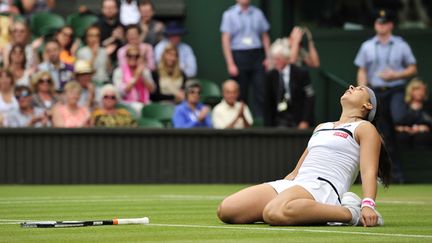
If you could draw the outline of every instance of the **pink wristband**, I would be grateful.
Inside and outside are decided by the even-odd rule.
[[[370,198],[365,198],[362,200],[361,207],[361,208],[365,207],[369,207],[370,208],[375,209],[376,205],[374,200]]]

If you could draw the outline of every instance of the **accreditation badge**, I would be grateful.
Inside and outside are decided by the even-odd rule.
[[[278,112],[282,112],[287,110],[288,109],[288,105],[286,101],[285,100],[281,101],[279,104],[278,102],[277,108]]]
[[[253,45],[253,41],[252,37],[243,37],[242,39],[242,43],[247,46],[251,46]]]

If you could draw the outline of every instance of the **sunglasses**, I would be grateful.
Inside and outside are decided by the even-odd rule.
[[[52,80],[50,79],[44,78],[46,79],[41,79],[40,78],[39,83],[52,83]]]
[[[132,58],[130,59],[134,58],[132,59],[137,59],[141,56],[137,55],[134,55],[128,54],[125,56],[128,58]]]
[[[26,90],[22,91],[20,94],[16,94],[15,97],[18,101],[21,97],[22,98],[29,97],[30,95],[31,94],[27,91]]]
[[[102,97],[105,99],[107,99],[116,100],[116,96],[113,95],[109,96],[111,95],[106,95]]]

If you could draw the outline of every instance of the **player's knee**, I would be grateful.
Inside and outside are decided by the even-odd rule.
[[[286,203],[282,205],[280,205],[268,204],[264,209],[263,214],[263,218],[265,222],[271,225],[294,225],[295,223],[295,219],[297,215],[295,207],[293,207],[292,203]]]
[[[235,214],[235,210],[233,206],[229,205],[230,204],[225,201],[227,200],[225,200],[221,202],[217,209],[217,215],[218,217],[222,222],[230,224],[235,223],[235,218],[236,218]]]

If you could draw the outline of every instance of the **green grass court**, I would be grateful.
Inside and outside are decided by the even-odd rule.
[[[92,186],[84,185],[82,186],[0,186],[0,242],[201,242],[345,242],[432,242],[432,185],[393,185],[387,191],[381,188],[377,200],[378,208],[385,220],[386,226],[374,228],[352,227],[272,227],[263,224],[243,225],[227,225],[220,222],[215,213],[218,203],[227,195],[246,185],[138,185]],[[17,223],[27,220],[89,220],[119,218],[136,218],[145,216],[150,217],[150,225],[101,226],[59,229],[21,228]],[[357,184],[352,190],[358,194],[361,189]]]

